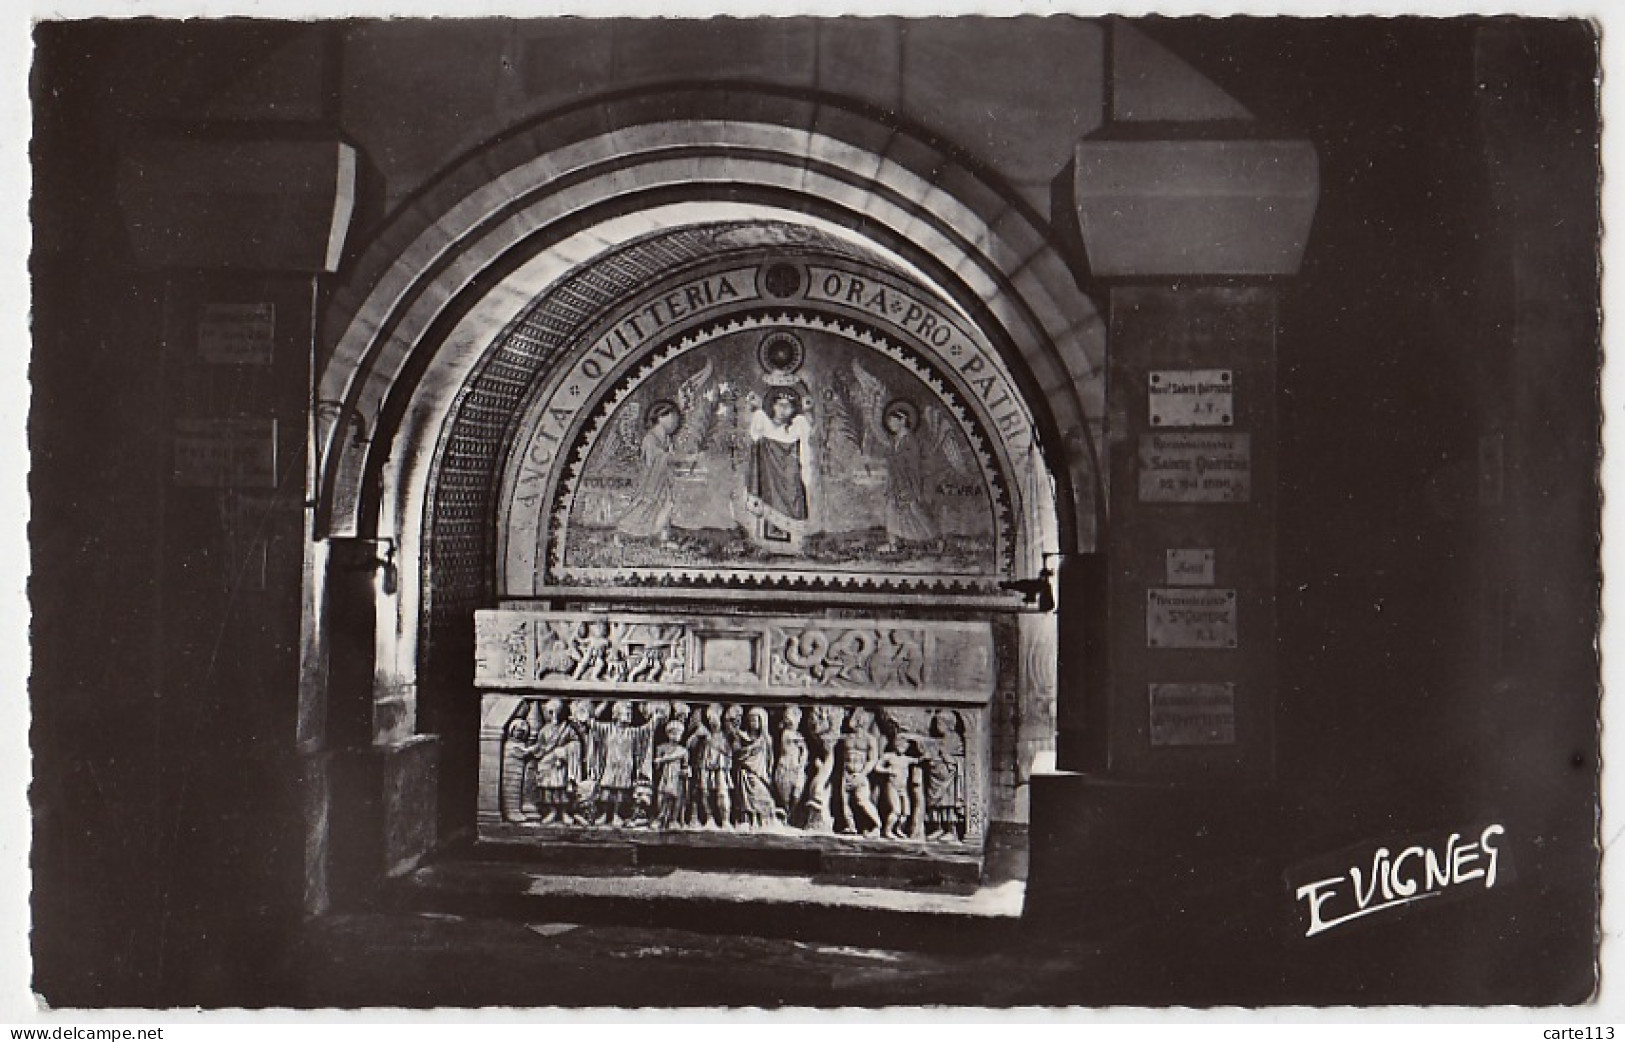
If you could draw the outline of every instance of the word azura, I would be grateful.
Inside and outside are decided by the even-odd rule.
[[[1394,854],[1385,846],[1373,853],[1368,875],[1358,866],[1350,866],[1346,873],[1320,879],[1297,888],[1296,898],[1308,903],[1309,926],[1305,936],[1312,936],[1374,913],[1438,896],[1450,888],[1482,879],[1485,890],[1495,887],[1498,877],[1499,839],[1505,832],[1504,826],[1493,824],[1484,828],[1475,842],[1462,842],[1461,833],[1451,833],[1441,850],[1414,844]]]

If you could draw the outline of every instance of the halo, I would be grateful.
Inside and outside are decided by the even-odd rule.
[[[802,396],[793,386],[779,385],[769,389],[763,399],[763,405],[771,416],[771,405],[776,401],[781,399],[789,401],[798,416],[803,410]]]
[[[897,413],[903,414],[908,420],[910,431],[917,430],[919,423],[919,409],[908,399],[897,398],[886,404],[882,412],[882,418],[888,418]]]
[[[758,362],[765,373],[788,375],[793,374],[801,368],[805,355],[805,349],[801,339],[789,332],[779,330],[768,334],[759,343],[757,351]]]
[[[651,403],[644,415],[645,428],[652,428],[660,415],[669,411],[677,416],[679,428],[682,424],[683,416],[678,404],[670,399],[660,398]]]

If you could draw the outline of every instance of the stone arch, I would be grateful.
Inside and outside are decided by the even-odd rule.
[[[316,641],[326,640],[320,579],[325,541],[376,540],[391,547],[399,579],[375,601],[371,741],[389,744],[427,733],[460,734],[473,722],[432,708],[420,719],[419,687],[464,678],[473,634],[460,622],[435,659],[459,665],[438,678],[420,673],[432,618],[471,615],[470,605],[443,603],[429,612],[427,511],[448,416],[469,395],[471,376],[527,306],[601,260],[667,229],[745,218],[805,227],[926,287],[986,338],[1032,411],[1044,478],[1054,482],[1053,542],[1041,549],[1072,553],[1096,548],[1103,500],[1095,451],[1103,428],[1104,326],[1034,214],[940,144],[832,102],[739,90],[683,90],[603,101],[524,127],[453,168],[393,218],[364,252],[328,307],[322,342],[331,346],[317,389],[316,554],[309,603]],[[1053,658],[1053,626],[1042,634],[1022,621],[1022,661]],[[457,803],[462,750],[445,747],[442,807]],[[454,586],[477,600],[490,597],[495,585],[474,576]],[[425,706],[455,706],[457,699],[433,697]],[[490,522],[475,510],[468,524]]]
[[[455,167],[399,213],[371,244],[332,301],[323,341],[333,345],[318,386],[317,536],[371,535],[393,432],[442,338],[430,334],[453,327],[471,312],[470,298],[490,295],[492,272],[547,249],[554,271],[531,271],[532,282],[550,282],[571,265],[648,230],[647,215],[663,205],[730,199],[821,219],[923,273],[983,328],[1019,374],[1029,400],[1044,402],[1043,448],[1061,488],[1061,523],[1069,551],[1095,548],[1101,504],[1096,447],[1103,427],[1104,331],[1099,315],[1044,232],[1043,221],[941,145],[829,100],[737,89],[666,90],[595,102],[522,128]]]

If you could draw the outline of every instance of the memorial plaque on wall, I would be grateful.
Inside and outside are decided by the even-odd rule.
[[[1147,645],[1152,648],[1195,649],[1223,649],[1237,647],[1237,615],[1235,590],[1218,588],[1152,588],[1147,591]]]
[[[201,361],[217,364],[269,366],[274,360],[275,315],[273,304],[266,302],[248,304],[226,303],[206,303],[202,307],[198,322],[198,350]]]
[[[1215,432],[1211,433],[1174,433],[1141,435],[1138,448],[1139,480],[1139,499],[1143,502],[1212,503],[1247,502],[1250,498],[1251,459],[1249,434]]]
[[[188,487],[245,487],[274,488],[277,484],[276,459],[276,420],[270,418],[203,419],[177,417],[175,421],[174,462],[173,478],[176,485]]]
[[[1151,746],[1235,745],[1235,692],[1233,683],[1154,683],[1149,685],[1150,741]]]
[[[1152,371],[1148,378],[1148,414],[1150,426],[1158,427],[1191,427],[1230,426],[1234,416],[1232,371],[1227,369],[1202,369],[1198,370],[1168,370]]]
[[[1167,549],[1166,554],[1166,583],[1171,586],[1208,586],[1213,584],[1215,577],[1215,551],[1211,549]]]

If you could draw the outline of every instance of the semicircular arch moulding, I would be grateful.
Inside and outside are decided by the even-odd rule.
[[[335,296],[323,337],[333,348],[318,385],[317,535],[364,535],[377,518],[381,470],[390,456],[393,430],[426,367],[420,353],[441,347],[433,332],[466,310],[484,275],[519,253],[571,239],[582,260],[656,229],[631,219],[638,211],[684,201],[753,202],[840,228],[918,272],[963,311],[1005,359],[1034,411],[1041,446],[1058,486],[1062,550],[1093,550],[1102,502],[1096,452],[1103,426],[1104,330],[1095,306],[1078,287],[1038,217],[951,152],[916,134],[855,111],[834,99],[812,100],[743,88],[671,90],[595,102],[524,127],[453,169],[400,212],[369,247]]]
[[[804,567],[773,559],[775,580],[829,590],[872,585],[875,574],[901,569],[899,584],[944,593],[990,592],[997,580],[1040,570],[1043,550],[1055,547],[1054,491],[1037,449],[1036,424],[1002,359],[957,309],[908,276],[814,231],[779,224],[737,223],[703,231],[731,251],[632,289],[537,375],[515,425],[496,508],[500,597],[557,596],[574,588],[659,582],[726,586],[750,579],[751,562],[797,555]],[[643,527],[659,528],[663,544],[685,529],[688,550],[704,531],[731,547],[718,531],[761,527],[753,417],[777,385],[798,388],[810,462],[811,514],[804,525],[777,524],[783,533],[810,526],[818,534],[804,554],[800,537],[702,553],[651,553]],[[502,340],[546,341],[546,320],[560,309],[549,294],[538,299]],[[564,536],[607,526],[612,517],[624,521],[599,552],[567,549]],[[652,373],[692,350],[698,360],[642,392]],[[626,555],[662,559],[658,574],[628,571]],[[628,521],[653,500],[671,501],[672,515]],[[696,233],[667,232],[660,252],[672,256]],[[653,410],[667,401],[674,407],[662,433]],[[736,342],[718,351],[704,345],[719,338]],[[783,359],[770,358],[770,346],[788,346]],[[669,455],[674,478],[658,478]],[[927,543],[938,544],[936,556],[918,552]],[[522,354],[502,347],[517,365]]]

